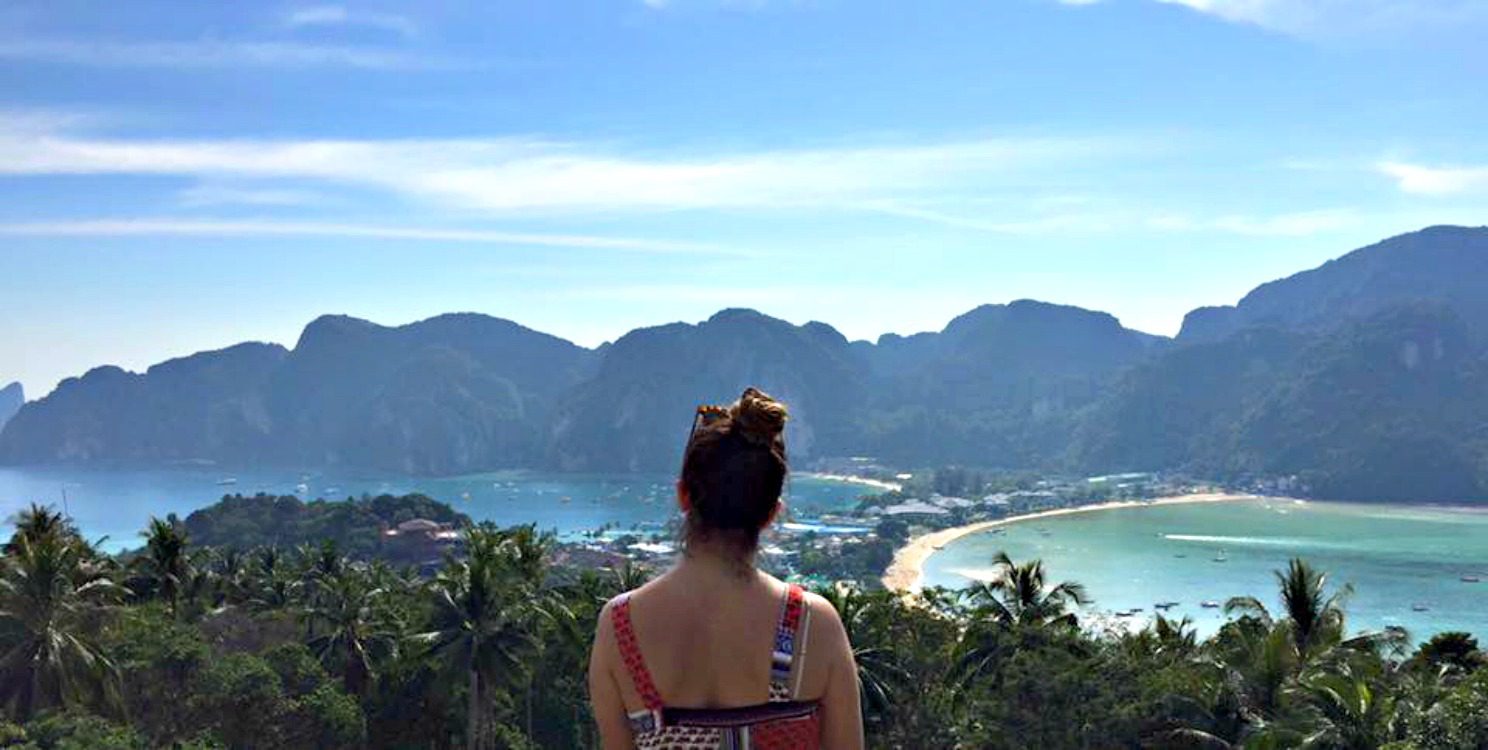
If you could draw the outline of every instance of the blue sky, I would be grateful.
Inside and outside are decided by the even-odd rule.
[[[394,325],[452,310],[492,313],[592,346],[636,326],[702,318],[725,306],[749,306],[797,322],[825,320],[855,339],[936,328],[977,304],[1031,297],[1109,311],[1137,329],[1170,335],[1193,306],[1234,302],[1250,288],[1385,237],[1436,223],[1488,224],[1488,52],[1488,4],[1473,0],[1016,0],[892,2],[650,0],[500,3],[19,3],[0,6],[0,380],[21,379],[32,398],[102,362],[138,369],[167,357],[251,339],[292,343],[308,319],[335,311]]]

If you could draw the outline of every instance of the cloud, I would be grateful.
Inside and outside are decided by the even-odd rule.
[[[1316,38],[1395,36],[1407,31],[1460,29],[1466,25],[1488,22],[1488,4],[1478,0],[1156,0],[1161,3],[1179,5],[1232,22],[1249,24],[1294,36]]]
[[[878,201],[863,204],[865,210],[892,216],[915,219],[946,226],[996,234],[1021,235],[1035,235],[1053,232],[1075,232],[1084,233],[1114,231],[1120,224],[1129,223],[1124,217],[1105,212],[1087,210],[1053,213],[1036,211],[1034,215],[1011,220],[1003,220],[961,215],[944,211],[888,201]]]
[[[417,27],[405,16],[388,13],[352,11],[341,5],[318,5],[296,9],[288,13],[285,18],[285,24],[292,28],[354,26],[361,26],[393,32],[410,38],[417,34]]]
[[[123,42],[99,40],[0,38],[0,58],[87,66],[192,68],[207,67],[261,67],[284,68],[338,67],[378,70],[447,70],[471,67],[468,63],[437,57],[373,47],[306,44],[274,41],[238,41],[210,40],[159,42]]]
[[[1394,179],[1401,191],[1414,194],[1437,196],[1458,194],[1479,189],[1488,189],[1488,166],[1458,167],[1433,167],[1397,162],[1385,161],[1376,166],[1378,171]]]
[[[656,157],[616,155],[602,146],[523,138],[444,140],[133,140],[81,137],[66,131],[43,133],[10,129],[0,119],[0,175],[84,174],[169,175],[231,182],[248,190],[258,181],[273,180],[280,189],[285,181],[379,190],[456,209],[496,214],[627,213],[706,209],[828,209],[911,215],[906,197],[984,191],[988,185],[1040,180],[1051,169],[1076,172],[1133,146],[1114,140],[1067,138],[993,138],[926,145],[881,145]]]
[[[92,138],[70,132],[8,131],[0,118],[0,175],[94,174],[171,175],[203,181],[181,194],[185,205],[241,204],[266,206],[297,205],[337,198],[336,188],[379,193],[461,212],[524,220],[576,216],[630,216],[682,211],[834,211],[890,217],[989,234],[1026,236],[1136,232],[1209,232],[1254,236],[1307,236],[1352,229],[1360,222],[1355,210],[1342,208],[1263,215],[1237,213],[1203,217],[1172,213],[1123,198],[1071,197],[1067,190],[1085,178],[1099,183],[1123,157],[1148,154],[1150,146],[1136,139],[1064,138],[988,138],[915,145],[867,145],[656,156],[618,154],[602,145],[529,138],[363,140],[156,140]],[[284,224],[256,232],[290,233]],[[176,232],[207,231],[193,224]],[[305,225],[293,224],[295,233],[306,233]],[[222,224],[204,225],[221,232]]]
[[[43,222],[0,223],[0,236],[93,237],[164,236],[301,236],[497,245],[596,249],[653,253],[695,253],[721,255],[742,254],[707,244],[606,236],[508,232],[498,230],[313,222],[294,222],[250,219],[244,220],[163,218],[89,219]]]
[[[230,205],[280,206],[307,206],[327,203],[327,196],[315,191],[276,187],[248,188],[229,185],[201,184],[182,190],[178,196],[180,204],[185,207],[196,207]]]

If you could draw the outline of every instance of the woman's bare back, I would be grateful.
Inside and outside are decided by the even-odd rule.
[[[752,570],[737,572],[683,564],[629,594],[629,614],[645,665],[667,706],[679,708],[737,708],[764,704],[769,698],[774,637],[789,586],[771,576]],[[792,680],[792,699],[821,703],[824,747],[861,747],[856,671],[843,627],[834,609],[820,597],[807,594],[806,606],[810,613],[795,650],[800,661]],[[619,655],[608,610],[601,618],[591,669],[591,690],[595,692],[596,716],[606,737],[606,747],[629,747],[610,743],[610,735],[621,734],[620,721],[624,714],[646,707]],[[602,707],[606,690],[614,692],[614,709]],[[615,727],[606,732],[604,711],[614,719]]]

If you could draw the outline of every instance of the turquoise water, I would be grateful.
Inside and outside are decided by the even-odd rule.
[[[94,470],[0,467],[0,518],[8,519],[33,501],[54,506],[66,510],[88,538],[109,537],[104,547],[113,550],[139,545],[139,532],[152,517],[174,512],[184,517],[192,510],[212,504],[226,493],[264,493],[333,499],[370,494],[421,492],[449,504],[477,520],[489,520],[503,525],[529,523],[567,535],[606,526],[654,528],[677,515],[672,478],[662,475],[563,475],[526,472],[502,472],[440,478],[396,477],[327,472],[265,471],[230,474],[235,484],[218,484],[230,477],[220,470],[193,468],[150,470]],[[787,502],[798,515],[805,516],[853,507],[865,489],[857,485],[798,475],[789,482]]]
[[[1085,513],[1010,524],[1002,534],[985,533],[963,537],[932,556],[925,567],[925,584],[960,587],[989,574],[993,554],[1004,549],[1016,560],[1042,558],[1054,579],[1081,581],[1096,600],[1094,610],[1105,613],[1143,607],[1138,623],[1161,601],[1179,601],[1170,616],[1194,618],[1202,634],[1214,632],[1225,619],[1220,611],[1201,607],[1201,602],[1251,594],[1276,610],[1276,588],[1272,571],[1285,565],[1290,557],[1301,556],[1330,574],[1329,583],[1355,587],[1347,607],[1351,631],[1400,625],[1420,639],[1444,630],[1464,630],[1488,637],[1488,510],[1267,500],[1129,508]],[[1482,583],[1463,583],[1462,576],[1480,576]]]

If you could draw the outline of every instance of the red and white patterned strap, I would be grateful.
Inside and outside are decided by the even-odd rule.
[[[616,599],[611,609],[613,625],[617,641],[619,653],[647,712],[651,714],[654,728],[661,728],[662,711],[664,704],[641,654],[630,614],[630,596],[627,592]]]
[[[771,672],[772,694],[788,696],[794,694],[789,683],[793,670],[795,658],[802,644],[798,643],[801,631],[800,627],[805,611],[804,590],[800,585],[792,584],[788,588],[777,627],[772,651]]]

